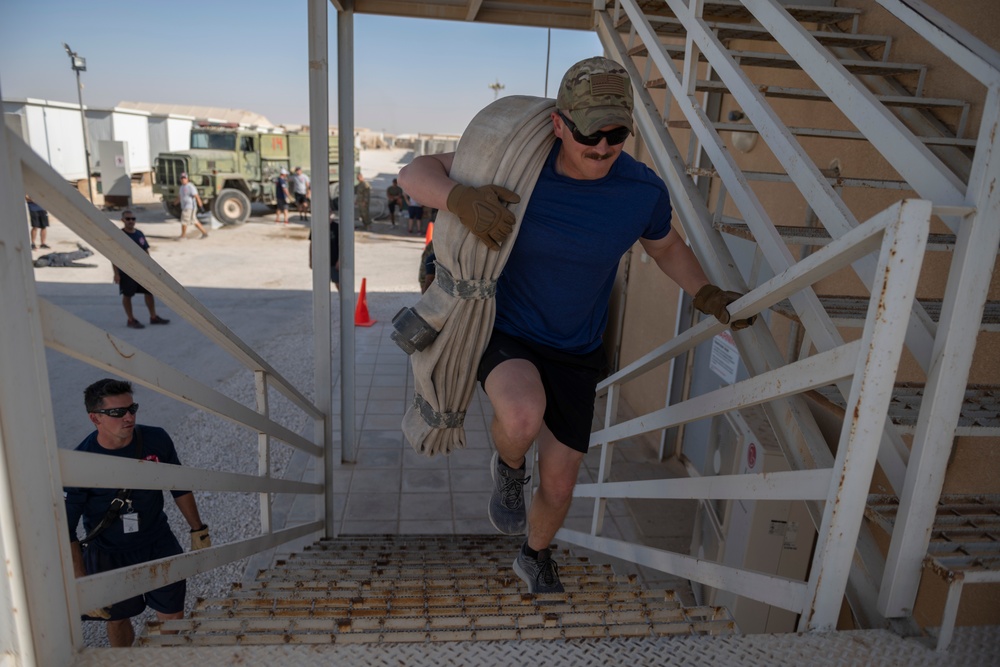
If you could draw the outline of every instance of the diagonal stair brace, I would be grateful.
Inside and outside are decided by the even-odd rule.
[[[636,95],[641,104],[635,108],[636,119],[658,170],[667,182],[680,218],[691,222],[685,230],[693,248],[712,280],[744,290],[746,285],[720,233],[712,227],[710,214],[696,187],[687,175],[684,160],[666,129],[646,88],[637,84]],[[803,398],[792,397],[763,405],[765,411],[792,469],[832,468],[833,457]],[[877,610],[877,582],[881,580],[884,560],[867,525],[863,525],[857,545],[858,557],[853,560],[846,595],[852,610],[862,627],[882,627],[886,621]],[[780,350],[766,327],[752,327],[733,334],[741,356],[754,375],[785,364]],[[608,12],[599,12],[597,30],[603,45],[628,71],[634,83],[643,81],[630,58],[619,34],[614,30]],[[823,508],[819,503],[805,503],[816,527],[822,522]],[[634,24],[640,19],[630,14]],[[635,15],[636,9],[630,5],[630,12]]]
[[[650,49],[650,55],[687,118],[692,119],[691,126],[751,228],[765,257],[776,274],[795,263],[794,257],[774,227],[752,189],[699,106],[683,93],[685,83],[694,85],[694,72],[682,82],[672,62],[661,49]],[[838,238],[858,224],[821,173],[769,107],[763,97],[746,77],[714,36],[702,33],[699,40],[711,51],[714,70],[731,89],[739,86],[744,94],[741,104],[758,107],[758,115],[765,116],[768,128],[788,146],[783,164],[819,217],[832,217],[838,224]],[[789,298],[820,351],[830,349],[844,343],[814,291],[810,289]],[[893,489],[902,488],[908,449],[887,418],[878,459]],[[657,36],[631,0],[621,3],[628,13],[634,29],[647,44],[659,44]],[[929,357],[934,338],[910,319],[906,341]],[[874,276],[876,257],[865,257],[852,265],[865,284],[871,284]],[[702,22],[689,27],[688,43],[691,48],[697,48],[692,40]],[[837,384],[844,397],[850,393],[850,381]],[[920,341],[910,340],[919,335]],[[681,8],[673,5],[674,12]]]

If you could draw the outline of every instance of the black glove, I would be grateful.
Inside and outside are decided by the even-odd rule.
[[[466,227],[492,250],[499,250],[500,245],[512,231],[516,216],[506,208],[505,203],[519,203],[520,197],[515,193],[498,185],[488,185],[473,187],[459,184],[452,189],[447,198],[447,209],[455,214]]]
[[[758,316],[754,315],[747,318],[730,322],[730,316],[727,309],[727,305],[741,298],[743,294],[731,291],[725,291],[715,285],[707,284],[700,289],[694,299],[693,304],[696,309],[703,313],[715,316],[722,324],[729,324],[733,330],[740,330],[751,326]]]
[[[191,546],[192,551],[201,549],[211,547],[211,539],[209,533],[207,524],[203,524],[199,529],[194,529],[190,530]]]

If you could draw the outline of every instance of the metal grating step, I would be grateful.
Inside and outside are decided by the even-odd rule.
[[[633,577],[617,577],[610,567],[557,551],[565,594],[529,594],[510,566],[522,538],[470,536],[426,537],[384,536],[369,538],[326,541],[276,562],[275,568],[262,571],[252,586],[235,585],[228,598],[201,599],[189,619],[149,624],[141,644],[163,646],[215,646],[440,642],[444,641],[642,638],[697,634],[724,635],[737,632],[730,613],[724,607],[683,607],[673,592],[639,589]]]
[[[839,63],[847,70],[857,75],[876,75],[880,76],[903,75],[923,76],[927,67],[921,64],[845,59],[840,59]],[[800,65],[792,57],[785,54],[777,53],[730,50],[729,54],[743,67],[764,67],[782,69],[800,69]],[[682,60],[685,56],[685,46],[681,44],[661,44],[659,46],[670,58]],[[628,55],[635,57],[644,57],[648,55],[648,47],[644,44],[639,44],[628,50]],[[703,54],[699,57],[701,62],[708,61]]]
[[[992,385],[968,385],[965,392],[955,435],[987,437],[1000,436],[1000,386]],[[888,413],[890,419],[900,433],[910,434],[914,433],[923,397],[924,385],[913,383],[899,383],[894,387]],[[829,386],[817,389],[813,395],[818,396],[829,405],[843,413],[846,403],[836,387]]]
[[[905,95],[874,95],[875,99],[886,106],[895,107],[955,109],[964,113],[968,107],[968,102],[957,99],[924,97]],[[824,91],[816,89],[783,87],[764,84],[758,84],[756,90],[767,97],[813,101],[821,101],[830,102],[829,98]],[[724,82],[716,81],[699,80],[696,84],[696,90],[703,92],[728,93],[729,89]],[[665,79],[661,78],[648,80],[646,87],[652,89],[662,89],[666,87]]]
[[[853,327],[863,326],[869,302],[868,297],[859,297],[829,295],[818,297],[833,322],[838,326]],[[987,301],[980,326],[980,331],[1000,332],[1000,301]],[[939,321],[943,303],[941,299],[917,299],[934,322]],[[798,316],[789,300],[784,300],[772,306],[772,310],[797,322],[799,321]]]
[[[861,13],[859,9],[801,5],[784,5],[784,9],[790,13],[792,17],[801,22],[825,25],[854,20]],[[703,5],[703,18],[707,20],[732,20],[748,21],[756,20],[744,4],[738,0],[707,0]],[[668,5],[661,0],[639,0],[635,2],[646,16],[674,16]]]
[[[786,129],[792,136],[862,141],[868,141],[868,137],[858,131],[786,126]],[[975,147],[977,140],[946,136],[920,136],[915,138],[926,145]],[[748,123],[732,122],[716,122],[711,125],[718,132],[734,132],[757,133],[758,131],[754,126]],[[691,123],[686,120],[676,120],[667,122],[667,127],[681,129],[691,129]]]
[[[806,31],[821,44],[828,47],[864,48],[879,47],[886,48],[890,41],[888,37],[877,35],[866,35],[853,33],[814,31]],[[760,25],[730,23],[718,21],[706,21],[706,26],[715,33],[720,40],[725,41],[736,39],[767,41],[774,41],[772,34]],[[657,34],[663,37],[685,37],[687,32],[682,22],[678,19],[670,17],[648,17],[649,24]],[[631,29],[631,20],[624,15],[616,26],[617,31],[625,32]]]
[[[823,246],[829,244],[832,239],[828,231],[821,227],[807,227],[775,225],[774,228],[783,240],[792,245]],[[756,241],[748,225],[742,222],[735,222],[725,218],[713,226],[719,231],[735,237],[754,242]],[[933,233],[928,236],[927,249],[935,251],[953,251],[956,240],[955,235]]]

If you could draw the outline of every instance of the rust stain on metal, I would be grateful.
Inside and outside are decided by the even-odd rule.
[[[129,359],[135,356],[136,353],[126,354],[119,349],[113,337],[109,333],[105,333],[108,340],[114,348],[115,350],[122,358]]]

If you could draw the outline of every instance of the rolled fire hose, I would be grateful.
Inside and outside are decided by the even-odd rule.
[[[497,251],[492,251],[447,211],[440,211],[435,223],[434,240],[437,267],[435,280],[413,308],[403,310],[394,320],[394,338],[410,355],[415,384],[414,399],[403,418],[402,431],[416,451],[426,455],[447,454],[466,445],[464,417],[475,390],[477,368],[490,336],[494,322],[496,282],[513,246],[532,191],[555,139],[551,129],[550,113],[556,108],[553,99],[525,96],[507,96],[496,101],[477,114],[461,138],[449,175],[455,180],[470,187],[496,183],[521,195],[520,203],[508,206],[517,219],[513,231]],[[415,333],[414,323],[423,333]]]

